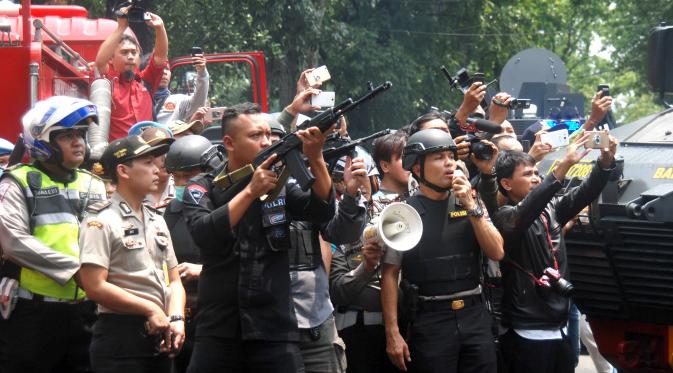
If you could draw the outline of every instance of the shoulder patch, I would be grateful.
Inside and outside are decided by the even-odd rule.
[[[87,206],[86,210],[87,212],[98,213],[102,211],[110,206],[112,202],[111,200],[105,200],[103,201],[97,202],[88,206]]]
[[[187,187],[188,194],[193,200],[196,204],[198,204],[202,198],[207,192],[207,190],[202,186],[198,184],[192,184]]]

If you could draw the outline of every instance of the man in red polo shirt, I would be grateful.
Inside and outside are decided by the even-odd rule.
[[[161,79],[168,57],[168,38],[162,19],[154,14],[148,13],[150,19],[145,23],[155,29],[155,49],[147,65],[142,71],[138,70],[140,64],[141,50],[137,39],[124,31],[128,28],[128,18],[122,16],[117,19],[118,27],[100,46],[96,59],[96,69],[112,82],[112,104],[109,141],[127,136],[128,129],[137,122],[153,119],[152,110],[152,97]],[[126,13],[127,9],[122,9],[122,13]]]

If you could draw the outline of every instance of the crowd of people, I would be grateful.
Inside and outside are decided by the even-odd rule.
[[[461,106],[451,113],[432,110],[373,142],[370,154],[361,147],[353,154],[330,164],[322,155],[328,137],[350,140],[343,116],[328,132],[313,126],[293,132],[300,140],[306,165],[315,180],[304,190],[293,177],[280,177],[281,158],[274,154],[252,169],[256,156],[295,128],[298,115],[316,112],[309,98],[319,92],[320,84],[309,85],[307,69],[298,77],[296,98],[277,115],[263,114],[255,103],[231,103],[215,123],[204,123],[210,77],[202,54],[192,58],[198,76],[192,96],[169,92],[168,39],[161,18],[151,13],[147,24],[155,30],[155,48],[143,70],[139,71],[141,50],[124,17],[99,50],[94,69],[113,83],[109,144],[91,170],[85,132],[99,121],[98,108],[88,100],[57,96],[41,101],[23,117],[23,133],[31,162],[7,166],[0,181],[0,221],[2,316],[0,320],[0,372],[472,372],[572,372],[577,363],[579,331],[568,325],[572,301],[566,289],[568,267],[564,236],[578,214],[598,196],[615,168],[616,139],[601,150],[590,175],[578,187],[562,190],[567,171],[590,153],[587,134],[575,138],[550,174],[541,177],[535,164],[556,149],[541,140],[544,127],[534,133],[532,146],[525,152],[507,117],[512,96],[502,91],[482,110],[487,85],[476,81],[466,90]],[[389,205],[403,201],[417,212],[422,222],[421,241],[408,251],[397,251],[375,240],[363,240],[363,232]],[[607,114],[613,100],[597,92],[583,129],[590,130]],[[474,118],[487,118],[501,128],[500,133],[474,136],[472,125]],[[208,126],[221,126],[222,138],[214,144],[199,134]],[[0,162],[5,162],[13,144],[0,141]],[[501,296],[485,291],[496,285]]]

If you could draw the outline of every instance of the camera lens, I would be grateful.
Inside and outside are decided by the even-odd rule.
[[[474,154],[477,159],[484,160],[488,160],[492,159],[493,155],[493,149],[489,146],[480,141],[475,141],[470,144],[470,151]]]
[[[599,135],[595,135],[593,140],[596,145],[599,145],[601,141],[601,139]]]
[[[565,297],[570,297],[572,294],[574,290],[574,286],[568,281],[562,278],[559,278],[556,282],[555,280],[554,286],[555,290],[561,295]]]

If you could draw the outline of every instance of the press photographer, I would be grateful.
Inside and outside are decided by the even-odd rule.
[[[569,169],[587,155],[591,148],[578,153],[577,149],[590,141],[590,135],[586,134],[568,147],[565,157],[543,181],[540,177],[533,158],[522,152],[504,152],[498,159],[496,166],[497,181],[501,192],[507,196],[507,202],[495,215],[494,220],[505,241],[505,258],[501,264],[504,285],[503,312],[503,324],[510,329],[502,338],[502,355],[508,372],[574,372],[574,356],[567,334],[566,326],[569,314],[571,285],[568,278],[567,260],[563,232],[564,225],[599,195],[609,178],[614,166],[617,141],[609,136],[609,146],[600,150],[601,154],[590,175],[577,187],[569,190],[560,196],[556,196],[563,186],[563,181]]]

